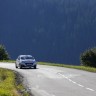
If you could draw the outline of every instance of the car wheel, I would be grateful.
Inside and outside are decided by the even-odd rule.
[[[29,69],[32,69],[32,67],[29,67]]]
[[[22,65],[19,65],[20,69],[22,69]]]
[[[18,68],[16,63],[15,66],[17,68]]]
[[[35,64],[34,69],[36,69],[37,68]]]

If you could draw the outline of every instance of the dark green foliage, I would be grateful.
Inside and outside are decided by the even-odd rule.
[[[86,51],[82,54],[81,55],[80,57],[81,61],[81,65],[93,67],[96,67],[96,48],[91,48],[93,49],[90,49]]]
[[[5,48],[4,45],[0,45],[0,60],[9,60],[9,56],[8,53]]]

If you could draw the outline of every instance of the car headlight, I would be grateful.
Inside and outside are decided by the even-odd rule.
[[[21,61],[21,63],[26,63],[23,61]]]

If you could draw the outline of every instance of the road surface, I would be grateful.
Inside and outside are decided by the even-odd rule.
[[[93,73],[79,70],[67,68],[57,67],[50,66],[38,65],[38,68],[36,69],[17,69],[15,68],[15,64],[9,63],[0,63],[0,67],[11,69],[16,71],[20,73],[24,78],[24,83],[26,87],[27,85],[28,90],[30,90],[34,95],[35,96],[96,96],[96,73]]]

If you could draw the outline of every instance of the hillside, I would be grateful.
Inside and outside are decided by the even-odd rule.
[[[39,61],[55,62],[59,63],[74,64],[79,64],[79,58],[80,54],[88,48],[93,47],[96,45],[96,0],[1,0],[0,3],[0,43],[1,43],[5,44],[12,59],[16,59],[16,57],[20,54],[31,54]]]

